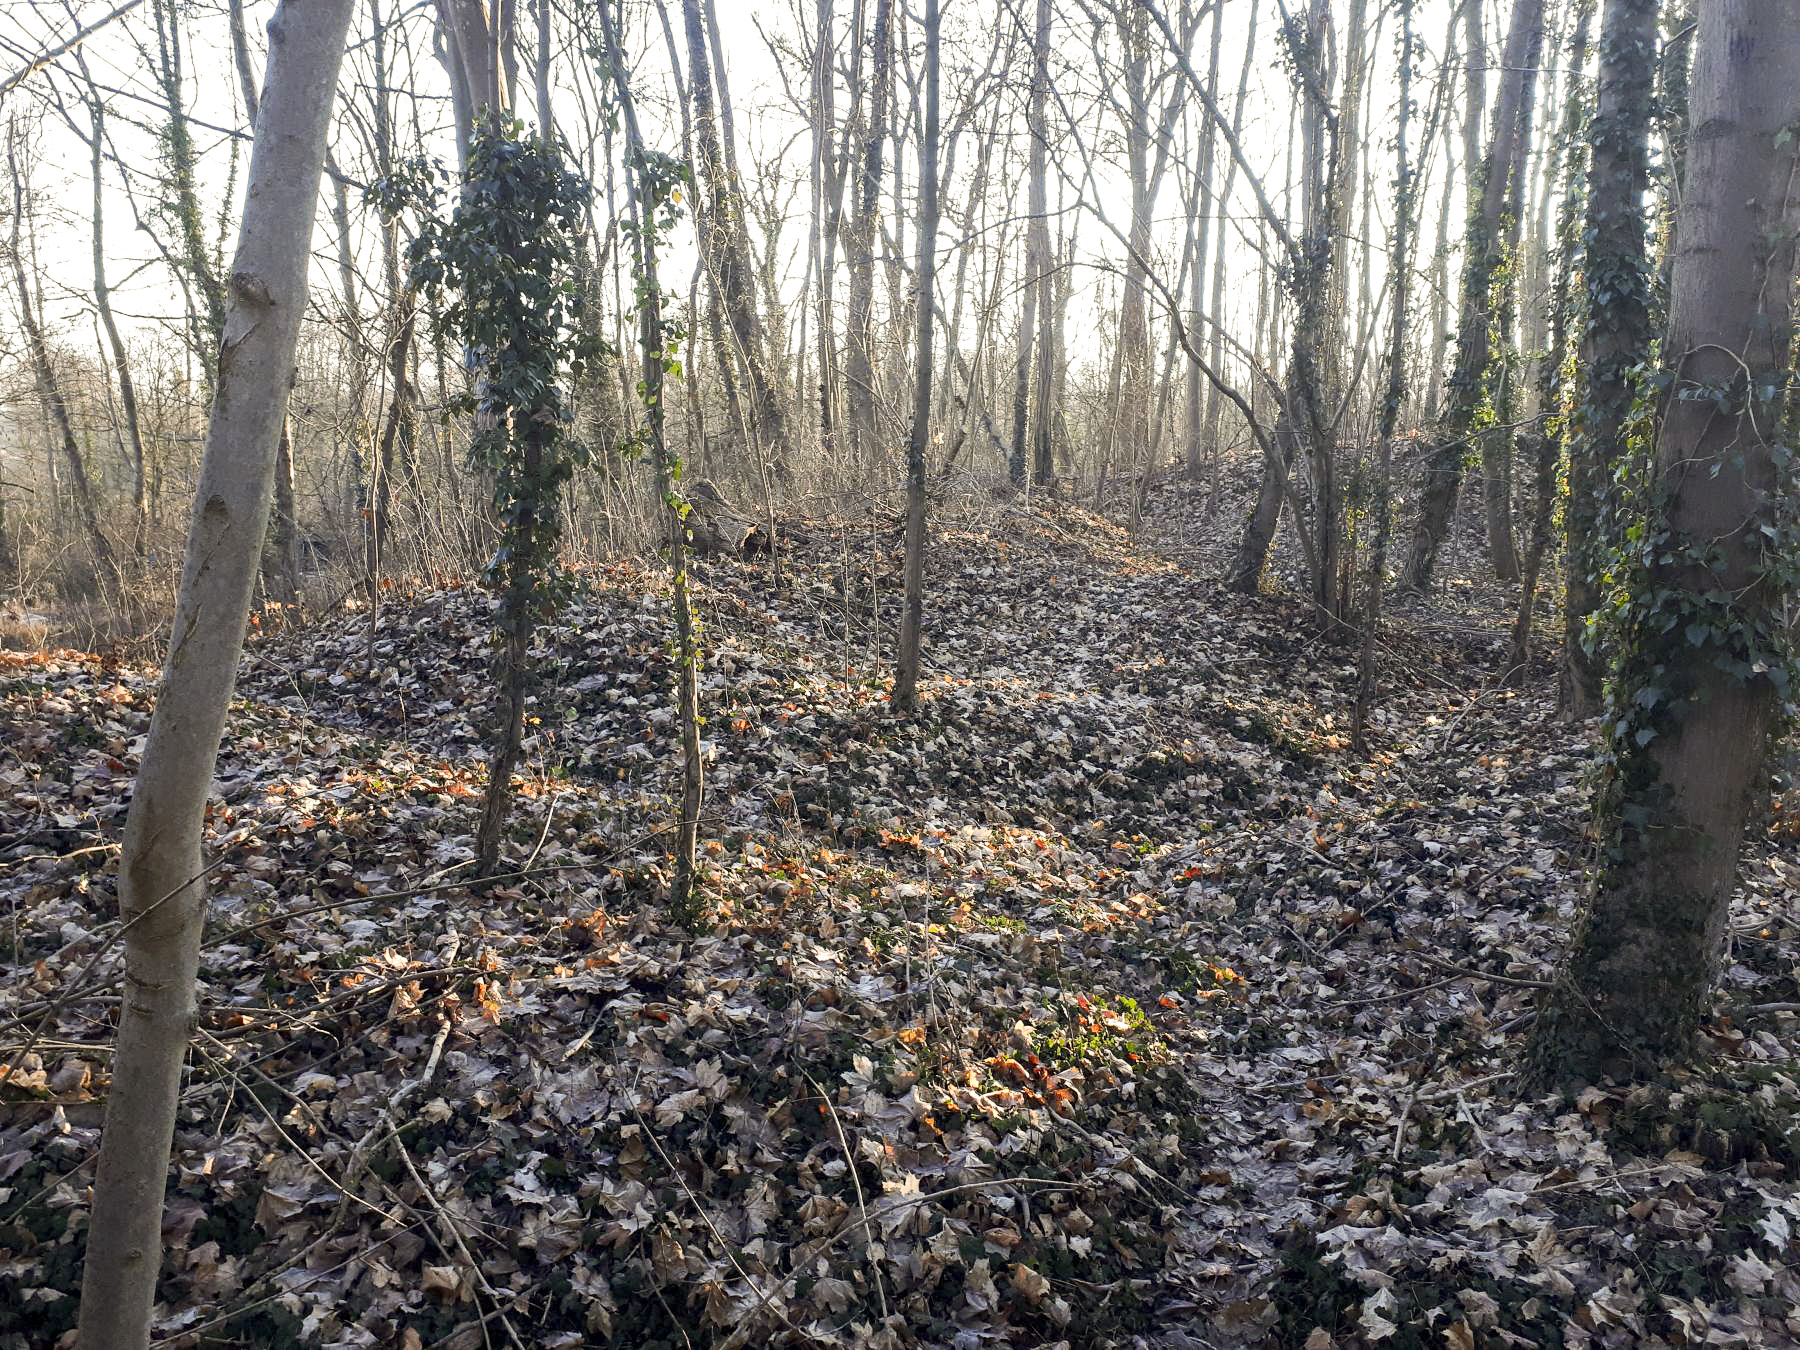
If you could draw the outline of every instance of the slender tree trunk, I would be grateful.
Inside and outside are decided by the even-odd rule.
[[[1541,1004],[1528,1059],[1538,1078],[1563,1083],[1644,1076],[1693,1054],[1706,999],[1717,974],[1746,819],[1765,784],[1764,758],[1776,712],[1792,587],[1788,560],[1772,557],[1767,539],[1791,519],[1792,468],[1783,441],[1792,370],[1795,239],[1800,223],[1793,128],[1800,114],[1800,31],[1785,0],[1711,0],[1700,9],[1692,93],[1694,137],[1681,209],[1665,372],[1670,380],[1657,439],[1651,528],[1632,577],[1609,727],[1610,758],[1595,813],[1605,860],[1557,978]]]
[[[99,1350],[136,1350],[149,1344],[149,1321],[162,1259],[161,1218],[182,1065],[194,1015],[196,978],[206,907],[201,848],[204,811],[242,645],[257,556],[265,536],[271,475],[305,303],[314,212],[332,100],[354,0],[284,0],[270,23],[270,51],[259,136],[254,147],[220,353],[218,380],[168,657],[127,820],[119,873],[126,981],[85,1256],[79,1335],[81,1344]]]
[[[1614,471],[1623,456],[1627,422],[1636,391],[1632,372],[1649,357],[1652,331],[1644,197],[1649,185],[1649,154],[1658,0],[1605,0],[1599,45],[1597,109],[1588,139],[1592,149],[1586,216],[1585,276],[1587,316],[1578,365],[1586,380],[1585,395],[1578,399],[1570,450],[1566,530],[1567,578],[1563,617],[1562,709],[1571,719],[1585,719],[1599,711],[1604,670],[1596,639],[1588,633],[1589,616],[1598,610],[1614,526],[1612,505]]]
[[[1025,235],[1025,265],[1020,279],[1022,302],[1014,396],[1013,436],[1008,470],[1015,489],[1025,485],[1028,460],[1036,486],[1045,486],[1052,471],[1043,461],[1043,425],[1047,410],[1044,393],[1047,341],[1051,318],[1048,280],[1051,264],[1047,212],[1047,104],[1049,92],[1048,58],[1051,13],[1049,0],[1037,0],[1033,34],[1031,83],[1027,110],[1028,160],[1028,218]],[[1034,386],[1038,395],[1038,435],[1028,446],[1029,412]]]
[[[149,527],[148,462],[130,356],[115,319],[105,265],[104,198],[102,163],[105,136],[104,105],[98,91],[90,86],[88,104],[90,120],[93,229],[92,239],[93,285],[96,308],[108,342],[119,385],[121,410],[133,475],[133,555],[142,562],[147,546]]]
[[[1391,532],[1392,448],[1405,394],[1407,331],[1411,287],[1403,280],[1392,287],[1386,378],[1377,433],[1376,479],[1369,508],[1374,524],[1365,576],[1357,701],[1353,706],[1351,738],[1354,751],[1367,754],[1367,721],[1374,697],[1376,677],[1375,656],[1387,570],[1387,550]],[[1392,265],[1402,279],[1411,275],[1416,187],[1408,155],[1413,54],[1413,0],[1400,0],[1402,31],[1396,137],[1396,196],[1390,250]]]
[[[920,203],[915,273],[919,294],[917,304],[916,370],[911,433],[909,438],[902,621],[892,705],[897,712],[909,715],[917,709],[923,618],[926,535],[926,481],[933,373],[934,288],[939,207],[938,160],[940,125],[939,102],[939,0],[925,0],[924,132],[920,157]]]
[[[1445,160],[1443,188],[1439,206],[1432,269],[1433,316],[1427,393],[1420,413],[1421,419],[1437,419],[1445,416],[1443,398],[1445,363],[1449,341],[1450,294],[1449,285],[1449,224],[1457,172],[1447,118],[1444,135]]]
[[[602,0],[599,8],[615,86],[626,125],[627,145],[632,162],[628,199],[634,230],[641,368],[640,395],[645,414],[657,491],[665,508],[677,661],[677,707],[683,751],[682,793],[675,849],[676,871],[672,887],[673,914],[677,921],[694,926],[701,918],[696,861],[698,825],[704,788],[698,703],[698,646],[687,572],[688,534],[685,503],[676,492],[675,463],[666,442],[666,370],[669,354],[658,271],[657,228],[652,217],[662,208],[652,182],[647,151],[626,73],[626,65],[610,0]]]
[[[1211,284],[1210,343],[1209,361],[1215,372],[1224,370],[1225,327],[1228,316],[1224,306],[1227,233],[1224,213],[1229,210],[1240,169],[1236,157],[1230,157],[1224,187],[1218,198],[1220,217],[1215,238]],[[1222,450],[1220,445],[1223,398],[1218,386],[1208,383],[1204,438],[1210,465],[1209,515],[1216,513],[1221,484]],[[1260,0],[1251,0],[1247,22],[1243,65],[1240,72],[1232,115],[1232,136],[1241,137],[1257,34]],[[1260,328],[1267,297],[1266,279],[1259,280],[1257,322]],[[1252,380],[1252,387],[1261,382]]]
[[[852,446],[859,459],[867,460],[878,448],[872,326],[875,242],[878,231],[884,148],[892,86],[892,0],[875,0],[868,114],[863,126],[860,159],[854,181],[851,217],[843,239],[848,278],[845,369],[846,395]]]
[[[60,448],[77,512],[87,533],[97,571],[97,579],[105,586],[117,585],[119,577],[116,555],[101,526],[97,504],[66,400],[33,301],[33,293],[26,274],[20,232],[27,209],[24,181],[17,163],[15,125],[9,121],[7,141],[8,166],[12,182],[12,216],[9,254],[19,302],[20,321],[41,398]]]
[[[1690,134],[1689,99],[1697,0],[1669,0],[1665,28],[1672,35],[1663,48],[1656,74],[1658,87],[1654,105],[1664,150],[1657,176],[1657,235],[1658,251],[1655,326],[1659,330],[1665,325],[1675,253],[1678,243],[1677,225]]]
[[[1536,590],[1550,540],[1558,464],[1561,458],[1564,436],[1552,430],[1551,416],[1560,406],[1561,373],[1566,355],[1568,317],[1572,301],[1575,262],[1579,245],[1578,226],[1584,203],[1585,148],[1581,133],[1589,102],[1581,73],[1585,64],[1595,0],[1579,0],[1568,49],[1569,78],[1563,124],[1549,152],[1543,173],[1552,180],[1563,167],[1562,203],[1554,239],[1545,254],[1555,249],[1559,256],[1556,278],[1546,305],[1549,329],[1538,373],[1537,422],[1523,439],[1530,449],[1533,468],[1533,502],[1529,536],[1522,572],[1520,601],[1512,633],[1507,664],[1515,683],[1523,683],[1528,672]]]
[[[1493,362],[1494,284],[1504,260],[1506,206],[1514,199],[1514,179],[1521,173],[1528,136],[1530,92],[1543,36],[1543,0],[1516,0],[1496,99],[1489,151],[1471,180],[1470,217],[1467,230],[1456,356],[1448,393],[1448,409],[1426,460],[1419,512],[1401,582],[1407,590],[1423,591],[1429,586],[1443,541],[1448,534],[1466,453],[1491,390],[1490,377]],[[1500,474],[1500,460],[1484,446],[1491,484]],[[1490,497],[1489,524],[1496,521],[1496,503]],[[1504,496],[1497,505],[1511,510]]]
[[[816,331],[818,410],[822,449],[828,458],[836,451],[838,415],[837,411],[838,359],[834,301],[836,258],[844,182],[843,163],[834,153],[836,75],[833,65],[833,0],[819,0],[814,65],[814,147],[812,169],[815,186],[814,227],[818,240],[817,307]]]
[[[713,64],[699,0],[683,0],[682,8],[688,44],[688,81],[693,110],[697,186],[707,199],[703,245],[707,271],[727,326],[721,360],[737,366],[747,398],[748,430],[757,464],[769,464],[783,476],[789,469],[790,445],[778,365],[772,353],[780,347],[765,331],[756,296],[757,273],[752,259],[742,191],[730,164],[720,126],[723,101],[715,111],[715,96],[723,87],[723,76],[715,87]]]
[[[217,349],[221,338],[227,303],[225,280],[218,275],[207,246],[197,184],[197,155],[187,114],[181,15],[173,0],[151,0],[157,36],[156,77],[167,117],[162,139],[166,164],[168,198],[179,236],[180,263],[200,301],[200,313],[188,333],[188,341],[205,374],[209,391],[216,377]]]
[[[1035,379],[1035,420],[1030,457],[1033,486],[1041,489],[1050,487],[1054,481],[1055,372],[1060,369],[1061,318],[1055,302],[1054,261],[1049,228],[1047,186],[1049,67],[1051,12],[1050,0],[1038,0],[1034,28],[1030,102],[1028,107],[1029,161],[1027,242],[1031,271],[1026,282],[1037,290],[1037,305],[1043,330],[1038,340]]]
[[[1198,342],[1201,332],[1207,295],[1206,277],[1209,248],[1214,244],[1213,217],[1219,212],[1213,186],[1217,136],[1202,116],[1198,174],[1199,205],[1190,283],[1188,325]],[[1191,356],[1186,363],[1186,394],[1183,418],[1185,475],[1190,482],[1200,482],[1206,469],[1206,447],[1203,436],[1207,384],[1198,363]],[[1213,14],[1209,52],[1208,83],[1217,86],[1221,53],[1223,14],[1221,6]],[[1213,294],[1217,321],[1222,323],[1224,318],[1216,289]],[[1217,236],[1222,241],[1225,222],[1218,220]],[[1215,356],[1213,369],[1220,369]]]
[[[1516,435],[1514,429],[1520,405],[1517,390],[1523,363],[1518,343],[1517,322],[1520,297],[1521,241],[1526,212],[1530,141],[1536,102],[1534,95],[1536,72],[1546,35],[1541,6],[1528,47],[1517,112],[1514,159],[1502,221],[1503,250],[1491,324],[1499,342],[1488,394],[1495,424],[1481,434],[1485,519],[1490,558],[1497,579],[1506,583],[1520,579],[1520,564],[1512,524],[1513,464]]]

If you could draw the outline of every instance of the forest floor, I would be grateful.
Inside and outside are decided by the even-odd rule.
[[[1800,1021],[1751,1006],[1800,1000],[1800,865],[1784,816],[1758,831],[1746,857],[1710,1070],[1653,1090],[1523,1098],[1511,1070],[1580,887],[1590,732],[1555,720],[1547,667],[1520,690],[1497,687],[1505,618],[1498,596],[1397,615],[1387,633],[1372,758],[1347,748],[1355,649],[1316,632],[1292,603],[1221,594],[1215,545],[1178,487],[1151,500],[1153,548],[1071,506],[949,506],[935,523],[921,716],[900,722],[885,709],[900,560],[892,519],[807,522],[782,562],[698,563],[709,781],[702,856],[713,925],[693,936],[662,917],[675,767],[665,582],[651,563],[598,568],[538,646],[546,671],[506,878],[477,889],[466,878],[481,788],[490,600],[467,587],[390,596],[372,647],[363,614],[252,640],[208,818],[212,898],[197,1032],[167,1202],[159,1346],[521,1346],[1509,1346],[1800,1345],[1800,1137],[1792,1129]],[[115,850],[154,693],[154,669],[56,650],[0,654],[0,1047],[0,1348],[53,1346],[71,1325],[116,992]]]

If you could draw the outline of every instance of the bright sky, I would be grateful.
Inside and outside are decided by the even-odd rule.
[[[777,203],[793,217],[783,234],[784,296],[796,299],[805,263],[809,139],[792,99],[805,96],[809,72],[792,51],[809,45],[815,0],[717,0],[742,162],[754,194],[785,183]],[[152,209],[158,111],[150,83],[151,6],[145,4],[83,45],[87,62],[106,93],[112,148],[133,173],[130,192],[108,166],[104,245],[116,306],[133,325],[167,327],[179,312],[168,271],[133,216]],[[38,212],[36,245],[51,327],[60,340],[77,345],[92,343],[90,240],[93,220],[86,147],[61,123],[51,96],[76,92],[74,56],[65,56],[4,97],[0,111],[23,135]],[[242,122],[222,0],[193,0],[180,6],[186,26],[189,112],[196,122],[208,211],[218,212],[228,181],[241,190],[244,165],[230,131]],[[1259,32],[1243,141],[1278,202],[1294,93],[1278,61],[1279,0],[1260,0]],[[997,30],[1032,8],[1029,0],[945,0],[945,121],[951,124],[964,91],[986,63]],[[0,16],[0,79],[71,33],[109,12],[116,0],[77,4],[14,0]],[[1388,226],[1397,19],[1390,3],[1371,2],[1382,21],[1365,142],[1374,158],[1376,267]],[[1096,61],[1077,0],[1058,0],[1057,89],[1060,103],[1094,135],[1096,99],[1115,91],[1118,79],[1096,80]],[[419,96],[413,116],[437,128],[433,150],[451,158],[443,75],[430,54],[430,5],[414,2],[403,11],[414,64],[397,69],[393,78]],[[1006,237],[1016,267],[1024,202],[1023,52],[1001,128],[1012,152],[979,238]],[[628,46],[640,54],[637,79],[652,120],[671,149],[678,148],[663,33],[652,10],[634,4]],[[1116,306],[1118,243],[1091,217],[1080,222],[1084,264],[1072,313]],[[345,132],[346,115],[364,115],[369,74],[366,10],[340,92],[336,159],[352,177],[367,171],[359,140]],[[1186,213],[1187,169],[1172,165],[1156,203],[1157,243],[1170,286]],[[1415,29],[1425,49],[1416,96],[1427,101],[1444,42],[1447,0],[1421,0]],[[1234,239],[1229,256],[1229,296],[1239,334],[1248,331],[1258,265],[1255,253]],[[1223,103],[1235,87],[1251,0],[1224,0],[1225,28],[1219,75]],[[1101,163],[1098,190],[1088,191],[1121,230],[1127,225],[1129,195],[1122,171]],[[336,241],[323,210],[315,238],[315,286],[336,288]],[[1083,189],[1083,160],[1070,152],[1052,170],[1051,209]],[[960,214],[975,155],[975,126],[961,140],[946,205]],[[1077,357],[1094,355],[1107,324],[1078,320],[1069,326]],[[686,236],[669,257],[666,281],[683,293],[694,253]],[[948,286],[963,231],[946,220],[939,277]],[[566,135],[578,140],[577,103],[563,77],[557,116]],[[903,1],[903,61],[916,70],[919,22]],[[262,31],[274,0],[254,0],[247,7],[260,75]],[[1432,240],[1438,192],[1427,188],[1421,267]],[[365,214],[352,196],[360,256],[374,258]],[[1241,181],[1228,213],[1242,221],[1253,214]],[[1109,119],[1098,145],[1117,159],[1116,120]],[[1208,31],[1203,26],[1191,60],[1204,74]],[[685,62],[679,4],[670,0],[670,19]],[[1010,326],[1015,305],[1007,291],[995,320]],[[904,164],[908,194],[916,188],[909,143]],[[1497,43],[1497,15],[1488,15],[1489,43]],[[838,0],[840,34],[852,4]],[[1197,101],[1184,96],[1189,117],[1202,115]],[[520,100],[529,104],[529,76],[521,79]],[[849,99],[840,87],[840,116]]]

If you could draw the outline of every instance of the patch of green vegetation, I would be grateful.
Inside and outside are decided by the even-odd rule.
[[[1693,1151],[1716,1167],[1734,1167],[1742,1163],[1774,1165],[1789,1179],[1800,1176],[1800,1094],[1776,1085],[1776,1074],[1733,1071],[1715,1078],[1682,1084],[1678,1092],[1667,1084],[1654,1084],[1635,1090],[1611,1117],[1611,1133],[1617,1142],[1639,1153],[1660,1154],[1676,1148]]]
[[[260,1191],[250,1186],[241,1186],[227,1200],[214,1199],[208,1204],[206,1214],[196,1225],[190,1238],[190,1248],[211,1241],[218,1242],[222,1256],[247,1256],[263,1246],[267,1240],[255,1221]]]
[[[1043,1061],[1058,1069],[1093,1063],[1100,1060],[1123,1059],[1135,1062],[1159,1055],[1164,1048],[1151,1021],[1134,998],[1121,996],[1113,1007],[1103,995],[1088,998],[1088,1008],[1072,1007],[1067,1028],[1046,1035],[1037,1046]]]

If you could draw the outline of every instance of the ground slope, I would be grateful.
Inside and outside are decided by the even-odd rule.
[[[934,538],[923,710],[913,723],[886,714],[886,659],[898,610],[898,533],[886,519],[807,523],[782,564],[700,564],[709,783],[704,859],[716,923],[696,937],[660,920],[674,764],[665,587],[654,567],[602,569],[540,645],[542,690],[511,855],[519,873],[479,890],[463,885],[481,784],[488,599],[467,588],[390,598],[371,643],[365,614],[254,642],[219,770],[203,1008],[172,1175],[160,1328],[173,1345],[1408,1345],[1796,1343],[1792,1106],[1795,1020],[1775,1011],[1720,1019],[1722,1096],[1695,1078],[1672,1100],[1594,1090],[1577,1101],[1518,1102],[1507,1070],[1579,885],[1585,735],[1554,721],[1544,689],[1497,689],[1498,630],[1401,618],[1386,644],[1377,755],[1362,762],[1344,744],[1353,657],[1282,602],[1220,595],[1203,556],[1142,548],[1078,510],[947,509]],[[12,919],[0,1009],[11,1021],[0,1152],[0,1345],[50,1345],[70,1323],[112,1006],[114,848],[153,691],[150,671],[63,654],[0,656],[0,882]],[[1775,837],[1758,841],[1736,912],[1728,1004],[1793,1001],[1800,938],[1791,852]],[[1191,517],[1192,503],[1161,492],[1163,518]]]

